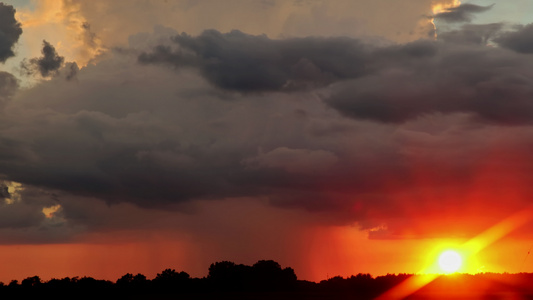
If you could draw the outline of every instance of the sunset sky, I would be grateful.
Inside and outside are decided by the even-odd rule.
[[[533,198],[533,3],[529,0],[143,0],[13,0],[0,3],[0,282],[37,275],[44,279],[83,276],[114,280],[126,273],[144,273],[149,279],[167,267],[205,277],[210,263],[225,260],[249,265],[266,258],[294,269],[299,279],[317,281],[338,275],[424,272],[446,248],[469,252],[461,272],[533,272],[533,221],[530,211]]]

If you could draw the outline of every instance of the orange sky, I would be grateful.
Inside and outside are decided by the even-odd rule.
[[[400,242],[396,240],[368,240],[366,236],[354,228],[339,227],[341,228],[322,228],[309,233],[303,233],[299,245],[292,244],[281,253],[269,250],[266,257],[252,253],[236,253],[223,255],[214,251],[202,250],[182,242],[160,237],[149,237],[140,242],[117,243],[106,241],[102,243],[83,243],[40,245],[12,245],[0,247],[2,255],[0,261],[3,270],[0,281],[7,283],[14,279],[21,280],[27,277],[38,275],[44,280],[67,277],[86,276],[114,281],[127,273],[141,273],[153,279],[156,274],[167,268],[187,271],[192,277],[206,277],[209,264],[214,261],[229,260],[239,263],[252,264],[261,259],[273,259],[285,266],[289,266],[295,269],[299,279],[318,281],[335,276],[349,276],[359,273],[369,273],[375,276],[398,273],[417,273],[423,271],[427,265],[435,263],[441,251],[451,248],[459,249],[463,241],[446,239],[408,240]],[[529,240],[505,238],[473,256],[465,259],[462,272],[472,273],[485,272],[533,272],[533,262],[527,254],[531,245]]]

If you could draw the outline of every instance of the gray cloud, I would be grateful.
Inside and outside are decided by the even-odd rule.
[[[10,5],[6,5],[0,1],[0,62],[5,62],[9,58],[15,55],[13,51],[13,47],[17,42],[22,32],[21,24],[15,19],[15,14],[16,10]]]
[[[168,64],[178,68],[183,67],[194,66],[200,69],[205,78],[215,85],[224,89],[242,91],[270,91],[317,84],[322,85],[335,79],[352,78],[359,76],[365,72],[365,58],[367,51],[362,43],[355,39],[341,38],[307,38],[272,40],[265,36],[255,36],[236,31],[224,34],[214,30],[203,31],[200,36],[194,37],[184,34],[172,38],[181,49],[175,50],[166,46],[156,47],[152,53],[142,53],[139,57],[140,63],[153,63]]]
[[[43,77],[47,77],[52,76],[58,73],[59,69],[63,66],[64,61],[64,57],[58,55],[55,49],[51,44],[44,40],[43,41],[43,47],[41,51],[43,56],[38,58],[33,58],[28,61],[24,61],[20,64],[22,68],[28,75],[37,72]]]
[[[318,183],[322,177],[321,172],[333,172],[340,167],[337,146],[331,149],[330,143],[337,144],[324,133],[349,132],[354,130],[350,120],[336,122],[337,114],[331,110],[323,117],[323,104],[317,96],[307,102],[290,104],[293,95],[281,95],[274,100],[268,95],[230,95],[231,101],[220,101],[219,94],[192,72],[179,75],[163,68],[121,62],[122,58],[116,58],[97,66],[79,71],[77,85],[72,87],[59,78],[55,78],[21,94],[7,109],[1,132],[3,139],[0,143],[0,166],[10,179],[32,185],[69,192],[78,195],[102,198],[111,203],[130,202],[145,207],[166,207],[196,199],[218,199],[226,197],[273,195],[273,191],[294,191],[295,196],[311,182]],[[369,180],[359,178],[357,185],[339,174],[335,184],[348,190],[348,186],[365,188]],[[324,142],[309,144],[305,141],[314,135]],[[316,123],[312,120],[319,116],[325,121]],[[292,164],[284,166],[283,160],[291,160]],[[306,202],[293,201],[305,207]],[[258,152],[258,147],[263,147],[265,152]],[[284,201],[275,201],[283,206]]]
[[[441,33],[438,35],[438,39],[448,43],[465,44],[486,45],[490,42],[495,40],[494,39],[502,30],[505,24],[501,23],[494,23],[490,24],[469,24],[463,25],[460,30],[454,30],[446,32]]]
[[[0,71],[0,102],[2,105],[6,103],[6,101],[14,95],[18,89],[19,83],[18,85],[18,80],[12,74],[5,72]]]
[[[74,80],[79,70],[79,69],[78,65],[74,62],[70,63],[67,63],[66,66],[67,75],[65,76],[66,80]]]
[[[524,26],[519,26],[518,30],[501,33],[498,37],[494,39],[496,43],[503,47],[508,48],[517,52],[522,53],[533,53],[533,24],[529,24]]]
[[[467,22],[471,22],[473,18],[475,13],[481,13],[490,10],[494,5],[485,6],[481,6],[472,4],[462,4],[458,6],[446,9],[445,11],[437,14],[433,16],[434,18],[445,22],[452,23]]]
[[[43,208],[50,207],[58,204],[57,196],[40,188],[28,185],[17,185],[7,181],[1,181],[2,192],[0,203],[0,235],[1,239],[0,244],[58,242],[64,242],[72,238],[76,232],[81,232],[80,228],[75,223],[67,224],[62,212],[61,208],[53,215],[46,217],[43,212]]]
[[[530,81],[532,62],[498,48],[484,47],[503,30],[501,24],[468,25],[459,30],[442,34],[438,41],[421,40],[401,45],[378,46],[347,38],[331,39],[316,38],[273,40],[263,36],[250,36],[237,31],[225,34],[212,30],[195,37],[182,34],[173,39],[180,49],[174,49],[170,46],[158,46],[150,53],[144,52],[139,57],[139,62],[146,64],[164,64],[177,68],[193,67],[199,69],[203,77],[221,89],[244,92],[291,91],[328,86],[324,91],[323,98],[326,103],[346,116],[383,122],[404,122],[426,114],[441,113],[469,113],[481,120],[503,124],[530,124],[533,120],[533,108],[527,100],[533,96]]]
[[[54,191],[59,197],[35,196],[25,201],[33,210],[57,203],[61,204],[65,225],[56,225],[51,237],[64,237],[84,230],[104,230],[121,224],[106,221],[106,202],[116,214],[125,206],[140,213],[138,207],[188,211],[188,204],[233,198],[266,200],[274,206],[312,211],[323,217],[315,221],[339,224],[359,222],[366,230],[387,222],[389,235],[400,235],[403,229],[413,227],[427,216],[422,207],[453,207],[467,214],[480,208],[463,199],[480,184],[488,194],[503,195],[509,190],[520,188],[520,196],[503,207],[498,198],[482,198],[488,215],[516,209],[533,194],[533,189],[507,179],[514,176],[529,180],[531,139],[531,62],[528,56],[464,39],[422,40],[406,44],[376,45],[346,38],[315,38],[276,40],[234,32],[230,34],[208,32],[199,37],[181,35],[172,42],[139,56],[131,56],[137,49],[111,53],[94,65],[78,70],[76,85],[56,76],[32,88],[19,91],[7,104],[0,119],[0,169],[4,177],[46,191]],[[27,221],[32,230],[42,225],[30,217]],[[232,70],[236,71],[231,82],[221,76]],[[466,28],[482,35],[490,28]],[[447,214],[435,209],[432,218]],[[239,65],[239,57],[244,57],[245,66]]]
[[[422,65],[415,64],[399,65],[392,73],[389,68],[382,70],[380,74],[342,83],[332,86],[329,96],[324,97],[326,102],[347,116],[384,122],[404,122],[427,114],[467,112],[483,121],[508,125],[531,124],[533,120],[533,105],[529,100],[533,95],[531,84],[531,61],[523,61],[520,57],[510,56],[498,49],[484,48],[460,50],[441,48],[440,52]]]

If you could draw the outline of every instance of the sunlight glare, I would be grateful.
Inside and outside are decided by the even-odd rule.
[[[460,268],[462,264],[462,260],[461,256],[458,252],[451,250],[447,250],[442,253],[439,257],[438,262],[441,270],[445,272],[446,273],[453,273],[460,269]]]

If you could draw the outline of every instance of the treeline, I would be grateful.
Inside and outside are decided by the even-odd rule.
[[[270,260],[261,260],[251,266],[225,261],[210,264],[208,275],[202,278],[192,278],[186,272],[167,269],[157,274],[155,278],[149,279],[142,274],[125,274],[114,282],[107,280],[100,280],[89,277],[68,277],[43,281],[37,276],[25,278],[20,282],[13,280],[8,284],[0,283],[0,297],[34,297],[51,296],[57,299],[92,299],[96,298],[143,299],[219,299],[372,299],[399,284],[414,275],[404,274],[390,274],[373,278],[370,274],[360,274],[346,278],[338,276],[317,283],[297,279],[293,268],[282,268],[277,262]],[[499,274],[485,273],[474,275],[461,274],[450,276],[441,276],[418,291],[412,298],[463,298],[497,295],[508,293],[523,295],[533,295],[533,274],[528,273],[514,274]]]
[[[102,297],[128,297],[128,299],[145,299],[148,294],[151,300],[158,296],[180,295],[189,299],[207,299],[214,295],[228,295],[232,294],[238,297],[245,294],[276,293],[283,293],[297,290],[299,282],[293,268],[283,268],[276,262],[272,260],[261,260],[251,266],[224,261],[211,264],[207,277],[201,278],[192,278],[187,272],[170,269],[166,269],[156,275],[154,279],[149,279],[143,274],[133,274],[127,273],[119,278],[114,282],[107,280],[101,280],[90,277],[55,278],[44,282],[38,275],[26,278],[21,281],[13,280],[7,284],[0,282],[0,296],[34,296],[53,295],[56,299],[59,297],[72,299]]]

